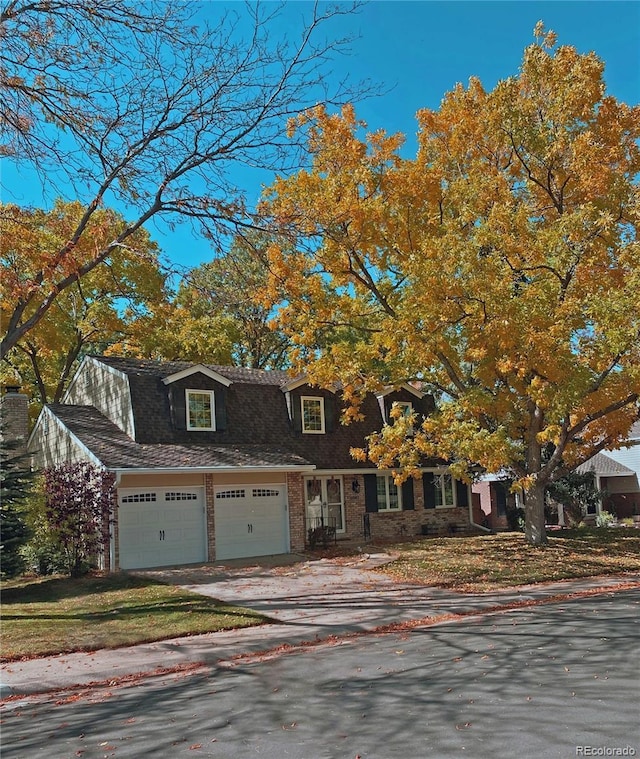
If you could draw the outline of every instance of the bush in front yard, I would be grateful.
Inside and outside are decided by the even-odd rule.
[[[109,532],[115,496],[115,476],[105,470],[85,462],[67,464],[45,470],[45,504],[44,515],[47,529],[53,542],[64,558],[64,570],[73,577],[81,576],[96,564],[98,557],[108,551]]]

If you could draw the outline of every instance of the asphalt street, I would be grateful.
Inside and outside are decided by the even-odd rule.
[[[169,676],[141,679],[132,683],[31,696],[5,702],[2,711],[2,759],[129,757],[137,759],[208,756],[229,759],[260,757],[271,759],[392,759],[470,757],[477,759],[562,759],[579,756],[640,756],[640,589],[633,589],[464,619],[393,634],[371,634],[269,655],[230,659]]]

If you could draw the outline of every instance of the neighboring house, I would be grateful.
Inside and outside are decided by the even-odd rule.
[[[640,514],[640,421],[636,421],[631,429],[627,443],[623,447],[613,450],[607,450],[594,456],[578,468],[579,473],[592,472],[594,476],[596,487],[605,493],[603,508],[613,513],[620,519]]]
[[[443,462],[426,462],[420,477],[395,486],[392,474],[353,460],[349,449],[365,445],[365,437],[393,420],[388,416],[395,401],[423,416],[433,411],[433,400],[409,385],[366,398],[361,409],[365,419],[346,426],[340,424],[341,394],[310,386],[304,378],[292,379],[286,372],[106,357],[86,357],[61,403],[44,407],[28,442],[37,466],[44,468],[70,461],[88,460],[115,473],[118,499],[108,565],[115,570],[180,564],[301,551],[317,525],[327,526],[335,538],[392,537],[470,529],[470,488],[452,478]]]
[[[493,531],[504,531],[510,529],[507,513],[508,508],[514,510],[519,506],[518,497],[510,489],[512,481],[505,475],[484,475],[472,485],[473,511],[473,518],[475,522]]]

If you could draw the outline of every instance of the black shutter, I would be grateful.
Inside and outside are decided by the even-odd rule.
[[[334,396],[329,396],[324,398],[325,428],[325,433],[332,433],[336,428],[336,402]]]
[[[468,496],[468,488],[467,484],[460,480],[455,479],[455,483],[456,487],[457,507],[468,507],[469,503]]]
[[[301,401],[300,396],[291,394],[290,399],[293,431],[301,433],[302,431]]]
[[[215,427],[216,431],[222,431],[227,429],[227,418],[226,389],[215,390],[214,398],[215,408]]]
[[[436,507],[436,503],[434,472],[426,472],[422,476],[424,496],[424,505],[425,509],[431,509]]]
[[[414,495],[414,487],[413,478],[411,477],[402,483],[402,510],[415,510]]]
[[[172,421],[174,428],[181,430],[187,430],[187,420],[186,415],[187,411],[186,406],[186,394],[184,388],[175,387],[171,387],[169,393]]]
[[[374,513],[378,511],[376,474],[363,474],[365,498],[365,511],[369,513]]]

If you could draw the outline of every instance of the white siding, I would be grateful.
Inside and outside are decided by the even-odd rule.
[[[38,470],[56,466],[65,463],[74,463],[82,461],[87,461],[99,465],[98,461],[46,407],[42,411],[33,430],[29,443],[29,450],[32,455],[33,464]]]
[[[71,405],[92,405],[130,437],[135,439],[135,429],[128,376],[90,357],[86,357],[83,361],[65,395],[63,403]]]

